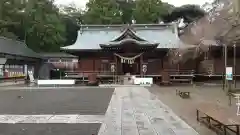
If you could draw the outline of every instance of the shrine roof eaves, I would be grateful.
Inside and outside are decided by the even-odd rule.
[[[118,38],[123,34],[124,30],[129,29],[134,32],[134,36],[135,35],[144,41],[146,41],[149,43],[154,44],[158,44],[157,48],[179,48],[179,42],[181,42],[178,36],[178,32],[175,24],[133,24],[131,25],[81,25],[81,27],[79,31],[78,32],[78,37],[75,43],[75,44],[69,46],[63,47],[61,48],[64,50],[86,50],[97,49],[101,49],[100,44],[103,44],[108,43]]]
[[[144,28],[148,28],[150,27],[154,28],[153,27],[157,28],[161,27],[165,28],[163,27],[168,27],[174,25],[171,23],[167,24],[121,24],[105,25],[89,25],[87,24],[83,25],[79,25],[80,29],[86,30],[99,29],[103,29],[107,28],[105,29],[114,28],[142,28],[140,27]]]
[[[5,37],[1,37],[0,35],[0,53],[4,54],[20,56],[24,57],[35,58],[41,59],[42,58],[41,55],[35,52],[31,49],[27,47],[27,45],[23,42],[11,39]]]
[[[59,52],[43,52],[41,53],[44,58],[78,58],[78,57],[67,53]]]
[[[101,44],[99,45],[102,47],[114,47],[122,45],[126,43],[134,43],[140,46],[153,46],[157,47],[158,45],[158,43],[151,43],[147,41],[139,41],[134,39],[128,38],[129,39],[125,39],[120,41],[112,41],[107,43]]]

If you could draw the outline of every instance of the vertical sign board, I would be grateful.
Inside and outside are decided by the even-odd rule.
[[[5,62],[6,64],[7,59],[5,58],[0,58],[0,77],[3,77],[4,75],[4,73],[3,69]]]
[[[33,72],[32,71],[28,71],[28,74],[30,82],[34,82],[35,80],[34,79]]]
[[[28,67],[25,63],[24,68],[24,75],[27,76],[28,72],[27,74],[28,70]]]
[[[233,80],[232,67],[226,67],[226,80],[231,81]]]

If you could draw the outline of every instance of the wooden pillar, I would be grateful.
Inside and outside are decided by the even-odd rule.
[[[180,74],[179,71],[180,73],[180,63],[178,61],[177,68],[177,73]]]
[[[119,67],[117,60],[117,56],[114,55],[114,62],[116,66],[116,70],[115,74],[118,74],[118,65]]]
[[[118,56],[114,55],[114,60],[115,66],[114,79],[114,83],[117,83],[118,81],[117,77],[118,79],[118,66],[117,57]]]
[[[95,58],[92,60],[93,64],[93,72],[97,71],[96,70],[95,65]]]
[[[143,74],[142,68],[143,64],[143,53],[140,57],[140,75],[142,78]]]

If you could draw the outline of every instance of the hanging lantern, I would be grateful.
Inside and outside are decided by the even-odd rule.
[[[111,72],[115,72],[116,70],[115,64],[111,64],[111,65],[110,69],[111,67]]]
[[[147,66],[148,65],[144,64],[142,66],[142,72],[145,73],[147,72]]]

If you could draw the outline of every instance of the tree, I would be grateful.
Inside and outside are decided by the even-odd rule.
[[[122,23],[121,16],[122,13],[120,12],[119,7],[116,1],[114,0],[89,0],[89,1],[86,5],[87,10],[86,11],[84,14],[84,22],[82,23],[89,24],[120,24]]]
[[[32,1],[26,0],[0,0],[0,35],[11,38],[20,40],[24,40],[28,46],[36,51],[57,51],[61,48],[59,47],[64,44],[65,36],[65,25],[62,17],[59,12],[59,9],[54,5],[52,0],[30,0]]]
[[[83,13],[84,13],[82,9],[77,8],[74,4],[69,4],[71,5],[63,5],[60,7],[62,11],[61,10],[61,15],[65,17],[66,18],[68,18],[72,20],[74,22],[72,23],[82,24],[83,22]]]
[[[71,6],[63,6],[62,8],[63,12],[62,14],[64,22],[66,29],[66,40],[65,45],[69,45],[74,44],[76,40],[78,35],[78,31],[80,27],[78,27],[80,26],[78,25],[83,23],[83,13],[81,9],[79,9],[73,5],[69,5]]]
[[[204,10],[202,10],[199,6],[195,5],[183,5],[183,6],[175,8],[174,8],[172,12],[163,17],[164,22],[170,22],[175,21],[180,19],[184,19],[184,23],[187,23],[188,24],[192,22],[197,20],[197,19],[201,18],[206,14]]]
[[[84,14],[84,24],[131,24],[133,19],[134,20],[138,23],[158,23],[164,15],[171,11],[174,6],[164,3],[160,0],[117,0],[90,0],[87,4],[87,10]]]
[[[168,13],[168,10],[166,4],[162,3],[162,1],[160,0],[137,0],[136,2],[136,6],[133,13],[133,17],[136,21],[136,23],[144,24],[151,23],[158,23],[161,19],[162,21],[162,17]]]
[[[120,0],[116,1],[118,2],[120,9],[120,10],[122,14],[122,18],[121,16],[122,23],[127,24],[131,24],[133,19],[133,12],[135,8],[136,4],[136,2],[132,0]]]
[[[20,2],[19,0],[1,0],[0,3],[0,35],[3,36],[11,38],[16,39],[17,37],[12,30],[17,27],[21,24],[21,19],[23,16],[23,8],[24,2]]]
[[[181,55],[182,56],[184,56],[189,55],[186,57],[182,57],[182,58],[177,55],[176,58],[179,61],[186,61],[192,58],[196,58],[202,56],[204,52],[205,53],[209,51],[209,47],[212,45],[233,45],[233,41],[236,42],[240,39],[240,31],[238,30],[240,25],[239,20],[234,13],[229,11],[232,11],[232,6],[233,4],[227,0],[216,0],[216,1],[212,3],[211,7],[213,7],[205,16],[188,25],[184,30],[184,34],[182,36],[181,34],[181,39],[186,43],[196,45],[196,48],[178,50],[180,49],[175,50],[175,54],[177,53]]]
[[[53,4],[53,1],[45,0],[32,0],[27,3],[26,8],[24,21],[22,29],[25,33],[24,38],[25,39],[28,46],[33,49],[37,51],[58,51],[63,44],[65,40],[65,26],[61,17],[59,13],[59,9]]]

